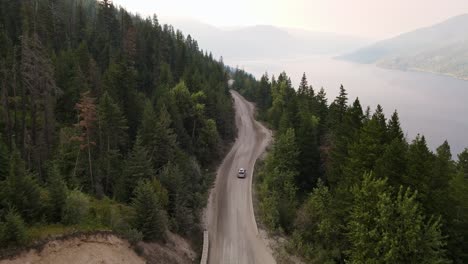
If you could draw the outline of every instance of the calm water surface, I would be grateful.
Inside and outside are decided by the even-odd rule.
[[[296,88],[304,71],[307,75],[309,82],[317,90],[323,86],[331,102],[338,93],[340,83],[346,88],[351,102],[358,96],[364,108],[369,105],[373,111],[377,104],[382,104],[388,118],[395,109],[398,109],[403,129],[410,141],[419,133],[425,135],[429,145],[433,150],[445,140],[449,141],[454,157],[468,146],[468,81],[458,80],[453,78],[427,73],[398,71],[379,68],[373,65],[356,64],[324,57],[313,57],[308,59],[259,61],[246,61],[224,60],[231,65],[238,65],[259,78],[265,71],[277,75],[283,70],[287,72]]]

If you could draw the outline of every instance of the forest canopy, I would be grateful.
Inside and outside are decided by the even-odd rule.
[[[232,69],[235,89],[257,104],[259,117],[277,131],[275,143],[259,172],[257,184],[260,218],[270,231],[288,236],[290,240],[288,250],[303,257],[306,262],[317,263],[467,263],[468,220],[468,148],[459,154],[457,161],[453,160],[449,145],[446,140],[433,153],[428,147],[424,135],[418,135],[410,141],[405,137],[396,111],[388,118],[379,104],[374,111],[363,108],[358,98],[351,101],[342,85],[338,95],[332,102],[328,102],[325,90],[312,88],[304,74],[298,88],[292,87],[289,77],[283,72],[277,77],[265,75],[258,80],[246,72]]]
[[[70,227],[87,230],[111,229],[134,238],[149,240],[164,240],[167,229],[185,235],[198,233],[201,209],[204,205],[213,176],[205,171],[219,160],[224,142],[232,141],[234,135],[233,106],[227,83],[228,76],[223,63],[199,48],[197,41],[168,25],[161,25],[156,16],[144,18],[129,13],[124,9],[115,7],[110,0],[26,0],[24,1],[0,1],[0,246],[20,245],[38,237],[30,237],[34,226],[60,225],[65,231]]]

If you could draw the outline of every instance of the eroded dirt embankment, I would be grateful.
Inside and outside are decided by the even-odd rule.
[[[107,264],[138,264],[149,263],[188,264],[193,262],[196,255],[191,248],[190,244],[182,238],[173,234],[169,234],[169,240],[165,243],[145,243],[141,242],[136,246],[141,256],[138,255],[128,242],[112,234],[98,234],[79,235],[62,239],[52,240],[37,248],[25,251],[9,259],[0,260],[0,264]]]

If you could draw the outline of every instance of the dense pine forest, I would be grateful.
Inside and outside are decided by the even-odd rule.
[[[256,186],[258,190],[260,219],[271,231],[291,237],[286,248],[292,253],[300,255],[309,263],[468,263],[468,149],[458,155],[458,159],[454,162],[448,142],[444,142],[433,153],[428,147],[424,135],[419,135],[408,142],[401,128],[397,111],[387,119],[380,104],[374,111],[363,109],[358,98],[351,102],[344,87],[340,87],[339,96],[329,104],[324,90],[313,90],[304,74],[299,89],[294,89],[286,72],[271,78],[266,74],[259,80],[241,70],[235,70],[234,75],[234,88],[257,104],[259,118],[267,122],[276,131],[275,144],[261,167]]]
[[[0,5],[0,234],[0,246],[5,247],[24,245],[42,237],[71,231],[113,230],[132,240],[164,240],[167,230],[191,237],[198,235],[201,210],[204,206],[213,177],[209,170],[219,160],[223,145],[234,138],[233,106],[227,83],[228,77],[224,64],[199,48],[196,41],[167,25],[161,25],[156,17],[140,18],[114,6],[110,0],[31,0],[15,1],[1,0]]]

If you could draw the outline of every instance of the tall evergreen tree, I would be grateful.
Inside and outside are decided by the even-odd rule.
[[[1,134],[0,135],[0,181],[2,181],[6,179],[8,175],[9,162],[9,158],[7,146],[3,143],[3,140]]]
[[[347,93],[343,85],[341,85],[339,95],[335,98],[334,102],[330,105],[329,110],[329,127],[333,130],[339,129],[340,125],[340,124],[343,120],[345,116],[348,105],[347,106],[348,100]]]
[[[132,201],[132,206],[135,210],[136,213],[133,226],[143,233],[144,239],[150,241],[159,240],[163,240],[166,238],[167,224],[167,217],[165,212],[162,208],[161,203],[155,191],[150,183],[146,181],[140,181],[134,192],[134,197]]]
[[[441,233],[439,220],[432,218],[426,220],[416,198],[417,193],[401,188],[395,198],[385,180],[376,179],[367,174],[361,184],[355,186],[352,190],[354,198],[354,204],[351,210],[350,220],[347,227],[349,239],[351,246],[348,252],[350,263],[449,263],[445,256],[444,246],[445,242]]]
[[[404,141],[400,140],[399,138],[395,138],[386,146],[384,151],[381,157],[376,161],[375,170],[375,175],[380,178],[387,178],[390,185],[396,188],[404,184],[403,176],[406,175],[407,166],[408,166],[407,158],[408,144]]]
[[[450,189],[449,194],[451,203],[447,209],[453,212],[447,219],[447,226],[449,238],[447,247],[454,263],[465,263],[468,259],[468,253],[465,249],[465,245],[468,240],[468,179],[467,175],[468,161],[468,149],[466,149],[458,155],[457,171],[450,181]]]
[[[175,152],[177,149],[177,145],[176,136],[171,127],[172,122],[171,117],[166,108],[163,104],[159,114],[159,117],[155,112],[152,104],[148,101],[145,106],[142,123],[138,134],[141,139],[141,143],[147,150],[151,158],[153,165],[156,169],[162,168],[166,163],[174,158]]]
[[[126,119],[121,111],[119,106],[112,99],[106,91],[101,98],[98,108],[99,132],[100,165],[100,177],[99,181],[101,181],[104,189],[104,193],[110,195],[112,194],[111,188],[115,183],[115,175],[120,172],[122,159],[120,152],[122,150],[127,150],[128,136],[127,132],[128,128]]]
[[[399,117],[397,111],[395,111],[388,122],[387,129],[388,133],[388,137],[390,141],[397,139],[401,141],[405,140],[404,139],[404,135],[400,125]]]
[[[300,174],[297,180],[297,187],[305,193],[311,191],[320,177],[320,159],[318,131],[319,120],[314,116],[304,112],[299,119],[299,127],[296,133],[297,144],[299,151]]]
[[[3,247],[18,246],[22,246],[26,243],[27,237],[26,229],[26,225],[20,214],[18,214],[14,209],[10,209],[5,216],[5,222],[0,224],[0,245]]]
[[[346,161],[344,171],[345,178],[348,186],[359,179],[364,173],[373,171],[377,161],[382,155],[385,149],[384,146],[386,136],[386,128],[385,119],[381,110],[378,106],[377,109],[370,121],[363,126],[359,133],[359,138],[349,146],[349,155]]]
[[[419,192],[418,197],[425,207],[427,208],[427,204],[430,192],[431,183],[431,179],[433,175],[433,166],[434,156],[429,150],[424,136],[418,135],[409,146],[408,155],[407,157],[408,161],[408,165],[407,174],[403,178],[404,184]]]
[[[327,125],[330,134],[328,138],[330,150],[329,159],[326,165],[326,170],[327,180],[330,185],[334,187],[341,178],[343,164],[347,155],[350,140],[347,136],[348,131],[341,125],[345,117],[348,108],[347,103],[348,102],[347,93],[343,86],[341,85],[339,94],[329,108],[327,120]]]
[[[313,252],[305,252],[307,260],[324,263],[333,263],[335,259],[340,259],[340,252],[339,248],[344,240],[341,234],[340,227],[340,222],[337,218],[335,210],[336,204],[334,204],[334,199],[329,189],[319,180],[317,186],[299,210],[295,222],[295,236],[299,238],[303,248],[307,248],[303,244],[309,245]]]
[[[61,220],[62,212],[66,201],[67,195],[67,187],[62,177],[58,167],[56,164],[53,164],[49,170],[47,180],[48,184],[49,200],[49,208],[50,220],[53,222],[60,222]]]
[[[9,174],[5,182],[1,186],[0,192],[1,198],[1,206],[3,209],[10,208],[15,208],[18,212],[26,221],[30,223],[38,220],[42,210],[42,206],[40,196],[40,188],[35,178],[26,170],[24,161],[21,158],[18,150],[14,150],[10,159]]]
[[[156,175],[155,174],[151,160],[146,148],[142,146],[141,140],[137,139],[132,151],[127,159],[125,160],[123,172],[118,180],[115,192],[116,198],[122,201],[127,201],[132,197],[130,197],[138,182],[145,180],[149,180]]]
[[[299,85],[298,90],[298,94],[301,95],[307,95],[309,87],[306,75],[307,74],[303,73],[300,84]]]
[[[285,133],[280,136],[275,144],[271,155],[267,161],[265,166],[266,171],[260,187],[261,196],[267,197],[260,206],[263,215],[268,222],[267,224],[272,228],[281,228],[288,231],[292,226],[293,218],[297,204],[296,199],[296,195],[297,189],[296,184],[296,178],[299,174],[298,161],[299,152],[295,137],[294,129],[288,129]]]

